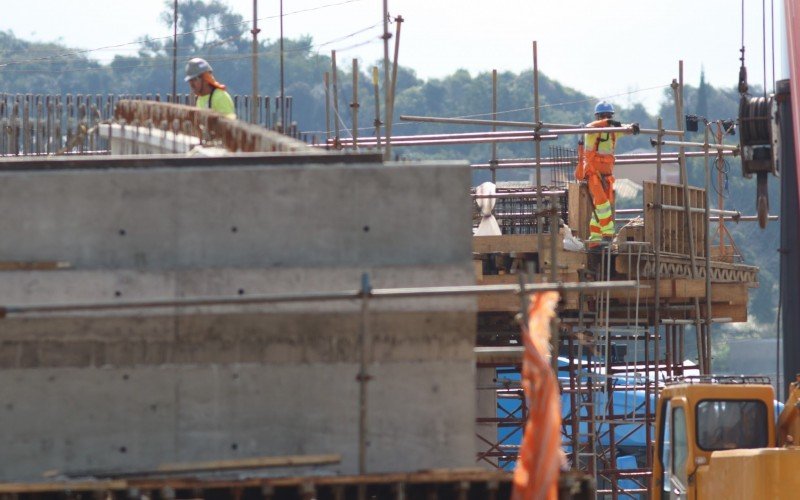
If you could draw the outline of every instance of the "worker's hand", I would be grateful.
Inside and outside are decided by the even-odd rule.
[[[632,123],[630,126],[632,130],[633,135],[638,135],[640,132],[640,127],[638,123]]]
[[[621,122],[614,120],[609,119],[608,121],[608,125],[614,127],[620,127],[622,126]]]

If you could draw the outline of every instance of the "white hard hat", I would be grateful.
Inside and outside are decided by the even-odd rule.
[[[205,60],[201,58],[192,58],[187,62],[185,72],[186,74],[185,81],[189,82],[188,81],[204,73],[213,71],[211,65]]]

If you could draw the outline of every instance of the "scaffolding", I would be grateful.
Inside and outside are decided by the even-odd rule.
[[[649,492],[655,401],[667,376],[711,374],[711,326],[716,323],[746,321],[747,288],[757,286],[757,269],[742,262],[741,255],[725,227],[725,221],[756,221],[756,217],[709,206],[711,161],[720,173],[726,157],[738,154],[737,148],[723,143],[724,132],[717,123],[707,123],[704,142],[685,142],[682,126],[683,66],[679,63],[679,78],[672,81],[678,130],[665,130],[660,118],[656,128],[640,130],[651,138],[652,153],[618,154],[616,164],[647,164],[656,166],[655,180],[643,184],[643,208],[617,211],[614,218],[627,224],[618,231],[616,243],[597,255],[563,250],[561,240],[566,236],[559,229],[566,221],[579,236],[587,225],[592,206],[584,187],[570,181],[578,159],[577,151],[551,144],[547,158],[542,155],[541,142],[592,131],[631,132],[625,126],[590,130],[578,125],[545,123],[540,120],[536,45],[534,41],[534,114],[532,122],[496,120],[497,104],[493,98],[493,119],[400,116],[403,121],[492,127],[491,131],[417,136],[359,138],[358,145],[364,148],[378,147],[388,139],[397,147],[484,143],[492,147],[490,161],[471,164],[474,170],[489,170],[497,187],[495,195],[472,194],[473,198],[496,197],[495,215],[502,235],[474,237],[473,250],[477,282],[483,285],[523,282],[589,283],[628,280],[636,283],[635,290],[577,288],[562,295],[554,336],[554,366],[562,389],[563,445],[571,468],[594,474],[599,498],[629,498]],[[527,405],[519,383],[521,341],[514,318],[520,303],[481,297],[478,304],[477,388],[484,412],[478,417],[478,463],[503,470],[513,467],[527,414]],[[531,158],[497,158],[497,143],[530,141],[535,152]],[[686,158],[704,158],[706,176],[704,188],[688,186]],[[497,172],[508,169],[535,169],[527,186],[497,182]],[[680,183],[667,185],[662,178],[662,166],[669,164],[679,166]],[[328,141],[327,147],[355,147],[355,140]],[[474,207],[473,228],[477,227],[482,214]],[[712,246],[711,223],[716,222],[716,247]],[[497,95],[497,77],[494,73],[492,94]],[[485,403],[487,391],[493,394],[490,405]],[[694,330],[694,338],[687,334],[687,326]]]

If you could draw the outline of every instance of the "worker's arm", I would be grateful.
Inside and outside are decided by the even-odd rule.
[[[624,132],[629,134],[638,135],[640,131],[639,123],[623,124],[618,121],[611,119],[601,119],[592,122],[587,125],[587,127],[623,127],[630,128],[630,131]]]

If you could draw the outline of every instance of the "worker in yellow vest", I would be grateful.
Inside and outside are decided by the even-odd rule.
[[[625,126],[630,130],[625,132],[608,132],[586,133],[575,173],[576,180],[587,182],[594,209],[589,224],[589,237],[587,246],[591,250],[596,250],[611,243],[615,234],[615,229],[613,212],[614,196],[614,182],[613,169],[615,160],[614,153],[618,133],[626,133],[639,134],[639,126],[636,122]],[[613,119],[614,113],[613,105],[605,101],[599,101],[595,107],[595,121],[589,123],[586,127],[624,127],[621,123]]]
[[[192,91],[197,97],[196,107],[209,109],[223,114],[226,118],[235,119],[236,117],[235,109],[233,100],[230,95],[226,90],[226,85],[215,80],[212,67],[207,61],[201,58],[193,58],[187,62],[185,81],[188,82]]]

